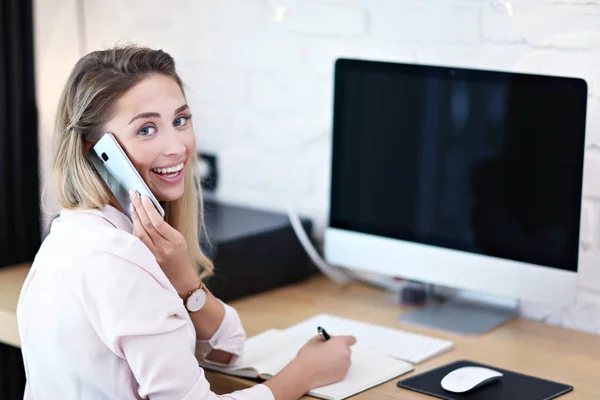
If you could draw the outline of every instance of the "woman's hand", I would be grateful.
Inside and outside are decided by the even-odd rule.
[[[145,196],[141,196],[133,190],[129,192],[132,202],[130,208],[133,224],[133,234],[143,242],[151,251],[164,272],[180,295],[184,295],[190,291],[196,289],[201,283],[188,257],[186,240],[182,234],[165,222],[149,198]]]
[[[277,400],[290,400],[299,398],[314,388],[337,382],[343,379],[346,375],[350,366],[351,358],[351,352],[350,348],[356,341],[355,336],[332,336],[328,341],[323,341],[320,336],[316,336],[307,342],[299,351],[295,359],[276,375],[263,383],[269,387]]]
[[[343,379],[350,367],[351,355],[350,347],[356,343],[356,338],[353,336],[332,336],[329,340],[325,341],[319,336],[315,336],[306,343],[299,351],[295,360],[304,365],[307,371],[311,371],[311,389],[317,387],[337,382]]]

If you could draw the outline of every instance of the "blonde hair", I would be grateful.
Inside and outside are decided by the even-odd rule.
[[[110,194],[108,189],[93,167],[86,154],[86,144],[94,144],[103,136],[105,125],[112,115],[116,101],[132,87],[149,76],[159,74],[171,77],[175,80],[185,95],[183,84],[177,73],[173,59],[167,52],[131,45],[127,45],[106,50],[92,52],[81,58],[74,67],[65,85],[59,101],[53,144],[54,158],[53,162],[52,181],[58,204],[67,209],[102,208],[110,203]],[[213,274],[213,263],[202,251],[199,242],[199,230],[204,231],[202,194],[198,173],[198,164],[197,153],[193,151],[184,182],[184,193],[181,198],[170,202],[164,202],[165,220],[185,237],[191,261],[198,266],[201,278]]]

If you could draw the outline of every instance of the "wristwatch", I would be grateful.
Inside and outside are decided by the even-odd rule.
[[[183,299],[184,304],[186,308],[189,312],[196,312],[203,308],[207,300],[208,294],[207,290],[205,286],[201,280],[200,282],[200,286],[196,289],[189,292]]]

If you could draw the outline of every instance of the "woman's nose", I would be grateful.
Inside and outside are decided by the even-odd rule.
[[[176,129],[171,129],[166,136],[165,151],[165,155],[178,155],[185,154],[186,150],[186,146],[181,137],[181,133],[175,130]]]

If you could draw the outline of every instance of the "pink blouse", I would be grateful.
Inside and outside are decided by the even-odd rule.
[[[230,399],[235,400],[275,400],[268,386],[260,384],[251,388],[220,396],[213,393],[196,358],[202,360],[214,348],[235,354],[234,359],[242,353],[246,335],[237,312],[225,304],[225,318],[210,340],[197,340],[194,327],[181,299],[147,247],[131,233],[132,225],[128,218],[111,205],[101,210],[63,210],[52,226],[50,234],[44,240],[22,289],[17,310],[18,322],[27,380],[26,400],[59,399],[113,400],[117,399],[198,400]]]

